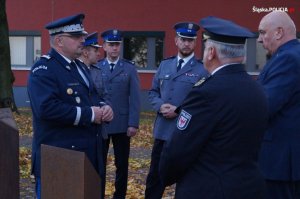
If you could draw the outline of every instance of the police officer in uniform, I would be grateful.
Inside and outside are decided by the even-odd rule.
[[[103,47],[99,45],[98,40],[98,32],[94,32],[86,36],[82,53],[80,57],[77,59],[80,61],[79,64],[80,65],[86,69],[87,68],[89,73],[90,73],[92,80],[93,81],[99,96],[104,96],[105,102],[103,103],[110,104],[109,100],[108,95],[105,89],[103,80],[102,75],[102,69],[96,66],[100,58],[100,48]]]
[[[106,152],[105,159],[107,156],[110,140],[112,140],[114,152],[116,169],[115,190],[113,198],[117,199],[118,198],[125,199],[127,190],[128,166],[128,161],[130,149],[130,138],[136,135],[139,126],[140,104],[140,85],[136,67],[134,64],[127,60],[120,58],[120,53],[122,41],[122,33],[118,30],[115,29],[111,30],[107,30],[100,35],[104,39],[103,48],[106,54],[106,58],[99,61],[97,65],[103,72],[104,84],[109,95],[109,96],[114,114],[114,119],[108,124],[107,124],[105,129],[108,134],[108,139],[106,142]]]
[[[300,139],[300,49],[300,43],[297,37],[295,24],[291,18],[286,12],[274,11],[263,17],[259,25],[259,35],[258,40],[267,51],[269,59],[258,77],[258,83],[262,85],[267,96],[269,104],[269,126],[264,136],[259,157],[259,164],[265,178],[267,189],[267,199],[300,199],[300,147],[299,143]]]
[[[200,79],[206,76],[207,72],[203,67],[202,63],[197,60],[194,54],[194,50],[196,45],[197,32],[200,28],[197,24],[190,22],[180,22],[175,25],[174,28],[176,32],[175,43],[178,49],[178,55],[162,61],[153,79],[151,90],[149,92],[149,99],[153,108],[157,113],[153,131],[155,140],[152,151],[150,168],[146,182],[145,199],[160,199],[162,196],[165,188],[162,184],[158,174],[158,167],[160,159],[161,151],[165,141],[169,139],[175,126],[177,115],[174,111],[180,105],[195,83]]]
[[[84,44],[83,51],[77,62],[81,67],[89,72],[89,73],[99,96],[99,97],[103,97],[104,101],[101,101],[100,104],[102,106],[107,105],[111,106],[108,93],[107,92],[104,85],[103,74],[103,69],[102,69],[95,65],[97,64],[100,57],[100,51],[99,51],[102,46],[99,45],[98,40],[98,34],[99,33],[95,32],[86,36]],[[105,143],[107,138],[108,138],[106,129],[106,125],[102,125],[101,134],[102,132],[102,142]],[[103,199],[105,196],[105,171],[103,176],[101,176],[102,190],[101,194]],[[103,157],[107,157],[106,150],[106,146],[107,145],[103,144]],[[103,159],[104,163],[105,165],[106,163],[106,158]]]
[[[267,100],[261,87],[246,72],[243,64],[245,53],[245,39],[254,36],[250,31],[230,21],[214,17],[206,17],[199,22],[205,30],[204,34],[205,44],[203,62],[205,67],[211,75],[208,79],[197,82],[182,104],[180,113],[173,133],[163,148],[160,165],[160,175],[164,185],[176,184],[175,199],[181,199],[263,199],[265,191],[264,181],[257,164],[257,158],[262,136],[267,126],[268,116]]]
[[[28,90],[33,116],[33,132],[34,130],[32,149],[32,171],[36,179],[36,189],[37,197],[41,198],[41,144],[43,144],[84,152],[98,173],[103,176],[104,171],[101,139],[97,139],[99,135],[101,124],[112,120],[113,114],[111,110],[106,106],[99,107],[99,103],[104,99],[100,99],[88,74],[73,61],[80,56],[86,34],[82,23],[85,15],[83,14],[78,14],[54,21],[45,27],[49,30],[51,50],[48,55],[42,56],[33,66],[31,70],[28,82]]]

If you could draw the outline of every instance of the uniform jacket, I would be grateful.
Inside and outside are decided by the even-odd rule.
[[[264,191],[264,181],[257,164],[257,155],[263,134],[267,125],[267,101],[262,89],[244,70],[243,65],[237,64],[233,64],[222,68],[204,82],[200,81],[193,88],[184,101],[176,124],[177,128],[174,131],[170,140],[166,142],[162,152],[160,167],[160,175],[162,180],[165,185],[176,183],[176,189],[175,198],[180,199],[192,199],[196,198],[207,199],[261,199]]]
[[[33,65],[29,76],[28,85],[28,92],[33,114],[33,132],[34,130],[32,149],[32,171],[36,176],[40,176],[40,164],[41,154],[40,145],[44,144],[78,151],[85,152],[87,156],[98,172],[102,169],[101,163],[103,162],[97,152],[102,147],[101,139],[97,139],[101,126],[91,123],[92,115],[92,111],[90,107],[94,105],[98,105],[100,100],[96,92],[90,79],[86,73],[90,85],[89,88],[80,75],[75,67],[70,65],[66,60],[53,49],[52,49],[48,55],[43,57]],[[78,124],[74,121],[78,117]]]
[[[139,79],[135,65],[128,61],[120,58],[115,66],[113,72],[110,72],[110,66],[105,58],[98,62],[97,66],[103,71],[102,75],[104,82],[105,87],[108,93],[114,114],[113,120],[106,126],[106,130],[108,134],[112,134],[121,133],[127,132],[128,127],[139,127],[140,105],[140,86]]]
[[[273,55],[267,63],[258,78],[258,82],[263,86],[269,102],[269,124],[268,129],[265,134],[259,160],[260,166],[263,171],[265,178],[273,180],[300,180],[300,98],[300,43],[296,39],[288,42],[280,47]]]
[[[149,100],[153,108],[157,113],[153,131],[155,139],[167,140],[170,136],[173,129],[175,125],[176,119],[167,119],[162,116],[159,112],[161,105],[165,103],[169,103],[176,106],[180,106],[183,100],[189,92],[194,84],[201,78],[202,78],[208,75],[202,64],[193,57],[186,63],[182,69],[177,72],[177,57],[172,57],[162,61],[153,79],[152,83],[152,87],[149,93]]]
[[[76,63],[82,67],[90,76],[93,83],[93,87],[95,87],[100,98],[104,99],[103,103],[102,101],[100,105],[101,106],[107,104],[107,105],[111,105],[110,101],[109,96],[106,89],[105,90],[104,81],[102,76],[103,70],[98,67],[94,65],[91,65],[89,69],[85,64],[85,63],[78,59],[77,61],[76,59]]]

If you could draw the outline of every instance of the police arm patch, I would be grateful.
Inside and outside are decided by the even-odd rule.
[[[177,120],[177,128],[180,130],[185,130],[187,127],[192,117],[192,115],[187,112],[183,110],[180,113],[180,114]]]

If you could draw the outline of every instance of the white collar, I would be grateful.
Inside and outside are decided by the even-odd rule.
[[[183,63],[182,68],[193,56],[194,58],[194,53],[193,53],[187,57],[183,58],[180,58],[178,54],[177,57],[177,62],[181,59],[185,62]]]
[[[107,60],[107,61],[109,65],[112,64],[116,65],[119,60],[119,56],[118,59],[116,61],[112,62],[108,59]]]

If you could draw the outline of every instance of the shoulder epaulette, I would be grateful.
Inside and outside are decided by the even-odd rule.
[[[77,58],[76,60],[80,62],[80,63],[84,63],[82,60]]]
[[[49,55],[42,55],[41,58],[44,58],[49,60],[50,58],[51,60],[51,56]]]
[[[172,56],[164,59],[163,60],[173,59],[177,57],[176,56]]]
[[[106,58],[101,58],[103,59],[98,60],[98,63],[104,61],[105,59]]]
[[[100,69],[101,71],[101,68],[99,66],[92,64],[89,66],[92,68]]]
[[[211,77],[212,76],[207,76],[209,77],[202,77],[199,81],[195,83],[193,87],[197,87],[201,85]]]
[[[130,60],[125,59],[121,59],[124,61],[133,65],[135,64],[135,62]]]

